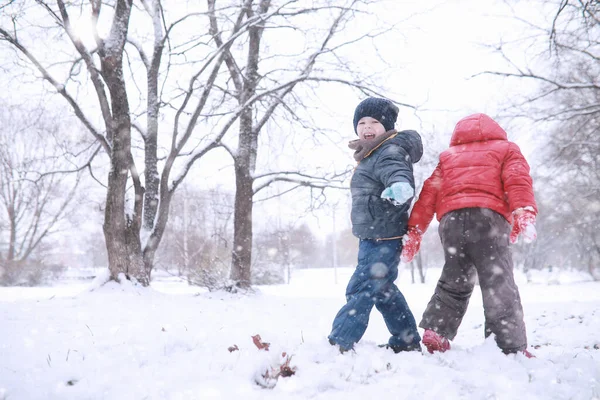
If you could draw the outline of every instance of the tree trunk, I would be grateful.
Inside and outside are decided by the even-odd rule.
[[[230,278],[238,287],[247,288],[251,286],[251,269],[253,236],[252,225],[253,201],[253,174],[255,170],[258,144],[258,135],[253,130],[252,108],[248,108],[240,115],[240,130],[238,154],[235,160],[236,189],[234,211],[234,234],[232,256],[232,264]],[[251,93],[255,92],[253,87]]]
[[[120,118],[115,121],[117,128],[114,135],[111,158],[111,169],[108,179],[108,183],[104,226],[103,226],[107,249],[110,275],[113,280],[119,281],[121,272],[129,279],[134,278],[145,286],[149,285],[149,275],[144,268],[139,234],[140,230],[139,218],[135,215],[132,217],[126,216],[125,204],[126,190],[130,161],[131,128],[128,113],[122,113]],[[127,103],[127,98],[119,100],[111,91],[113,102],[113,108],[116,108],[114,102]]]
[[[17,228],[16,218],[13,203],[9,207],[8,212],[10,227],[10,233],[8,250],[7,257],[7,261],[13,261],[15,257],[16,238],[17,234],[16,230]]]
[[[104,226],[103,226],[107,249],[110,275],[112,279],[119,281],[121,272],[129,279],[135,278],[144,286],[149,285],[149,277],[145,272],[143,265],[141,247],[139,236],[140,229],[139,222],[134,216],[133,218],[126,216],[125,204],[127,179],[130,165],[129,150],[131,135],[129,117],[128,113],[121,115],[120,121],[116,122],[117,128],[114,136],[111,159],[111,169],[108,179],[108,183]],[[113,95],[113,99],[118,98]]]
[[[230,278],[238,287],[247,288],[251,286],[251,269],[253,236],[252,225],[253,201],[253,175],[255,171],[258,146],[258,132],[254,126],[252,106],[248,106],[240,115],[240,129],[238,147],[238,153],[235,159],[236,188],[234,214],[234,235],[232,257],[232,264]],[[240,106],[244,104],[255,95],[259,78],[258,69],[261,37],[264,26],[256,25],[249,29],[249,40],[248,55],[243,90],[239,98]],[[261,0],[258,12],[262,14],[267,13],[271,0]],[[253,16],[254,12],[250,7],[247,11],[249,17]]]
[[[420,283],[425,283],[425,274],[423,266],[423,258],[421,253],[418,253],[415,258],[415,262],[418,270],[419,275]]]
[[[232,254],[232,262],[230,278],[239,288],[247,288],[251,286],[251,269],[253,234],[252,225],[253,203],[253,180],[252,176],[255,166],[258,136],[252,132],[252,110],[248,109],[240,116],[240,135],[238,155],[235,161],[236,188],[234,208],[234,234]]]
[[[600,269],[596,266],[594,262],[594,258],[590,256],[588,259],[588,271],[589,273],[592,277],[594,281],[600,281]]]
[[[157,166],[158,113],[158,103],[151,104],[151,100],[149,98],[147,116],[148,120],[147,127],[147,135],[145,139],[145,173],[144,171],[145,182],[143,222],[145,230],[152,230],[158,207],[159,199],[158,195],[160,182]]]
[[[125,205],[128,175],[132,167],[131,144],[131,128],[130,111],[123,72],[123,49],[126,37],[131,7],[131,2],[122,0],[117,2],[111,35],[114,40],[99,52],[101,59],[101,71],[110,93],[112,118],[107,128],[109,132],[108,138],[112,138],[111,159],[111,169],[109,173],[104,226],[103,226],[108,255],[110,278],[119,281],[121,273],[128,279],[134,278],[144,286],[149,286],[150,277],[144,266],[141,247],[140,234],[141,210],[137,210],[142,199],[133,198],[135,203],[133,215],[128,215]],[[135,197],[140,194],[137,187]]]
[[[162,29],[160,14],[160,3],[156,0],[152,5],[150,12],[154,27],[154,47],[151,61],[147,67],[147,91],[148,95],[147,104],[147,130],[145,138],[145,196],[144,201],[143,224],[145,229],[150,230],[153,228],[159,203],[159,189],[160,181],[157,166],[158,162],[157,155],[157,148],[160,106],[159,87],[158,79],[163,50],[164,36]]]
[[[248,288],[251,284],[251,270],[252,248],[253,235],[252,226],[253,200],[252,179],[246,164],[247,160],[240,162],[236,162],[235,172],[236,176],[236,188],[234,214],[234,233],[231,270],[230,279],[235,282],[236,286],[243,288]]]
[[[172,197],[174,192],[169,190],[168,186],[165,179],[163,179],[160,184],[160,202],[161,202],[153,231],[148,240],[143,251],[143,264],[147,275],[150,276],[154,266],[154,260],[156,252],[165,232],[169,217],[169,210]]]
[[[108,207],[108,200],[107,203],[107,211],[105,215],[104,232],[107,249],[110,275],[111,279],[116,281],[120,281],[122,273],[126,279],[135,279],[144,286],[149,286],[150,276],[146,273],[142,257],[141,246],[139,238],[139,230],[134,228],[131,223],[127,223],[123,224],[124,220],[119,217],[119,213],[114,211],[114,207]]]

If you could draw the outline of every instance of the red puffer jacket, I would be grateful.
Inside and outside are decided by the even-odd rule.
[[[451,139],[450,148],[440,154],[438,165],[432,174],[425,182],[418,199],[413,208],[408,225],[418,227],[421,232],[425,232],[435,213],[439,221],[448,212],[459,209],[475,207],[488,208],[497,212],[504,216],[508,222],[512,222],[512,212],[517,208],[531,206],[537,212],[528,165],[518,146],[507,140],[507,134],[495,121],[485,114],[474,114],[462,119],[457,123]]]

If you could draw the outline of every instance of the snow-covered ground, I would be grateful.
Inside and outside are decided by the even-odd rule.
[[[369,328],[354,352],[342,355],[326,341],[333,317],[344,301],[344,289],[352,269],[337,269],[338,284],[334,283],[334,270],[295,270],[290,284],[257,288],[257,292],[249,295],[209,292],[172,281],[157,282],[149,289],[112,283],[101,286],[90,282],[43,288],[0,288],[0,400],[59,399],[111,399],[244,399],[419,399],[600,399],[600,283],[584,281],[577,275],[530,276],[530,283],[520,274],[518,280],[523,301],[531,350],[538,358],[528,359],[521,355],[504,356],[491,340],[483,340],[483,314],[480,294],[476,291],[451,351],[441,354],[416,353],[396,354],[376,346],[387,341],[388,334],[380,315],[374,309]],[[408,271],[403,271],[397,282],[418,320],[430,297],[439,271],[429,271],[429,283],[411,285]],[[290,365],[296,368],[295,376],[280,378],[272,389],[265,389],[255,383],[257,376],[279,361],[283,351],[292,356]],[[270,351],[258,350],[250,337],[256,334],[271,344]],[[235,344],[239,351],[227,351]]]

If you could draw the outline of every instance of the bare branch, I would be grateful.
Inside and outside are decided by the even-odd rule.
[[[316,188],[331,188],[335,189],[348,190],[348,185],[339,185],[331,184],[326,178],[318,177],[312,177],[316,180],[305,180],[297,178],[293,178],[286,176],[285,177],[286,173],[283,173],[278,176],[273,177],[255,188],[252,193],[256,194],[267,187],[276,182],[286,182],[295,183],[300,186]],[[293,173],[289,173],[299,176],[303,176],[310,177],[305,175]]]
[[[14,3],[17,0],[9,0],[6,4],[0,5],[0,10],[2,10],[2,9],[7,7]]]
[[[512,77],[525,78],[532,79],[548,83],[555,86],[559,89],[573,90],[588,89],[600,89],[600,84],[588,83],[573,83],[559,82],[553,79],[543,76],[531,73],[516,73],[493,71],[484,71],[475,75],[471,76],[474,77],[485,74],[492,75],[507,77]]]
[[[556,27],[557,21],[560,15],[569,3],[569,0],[561,0],[561,3],[556,14],[553,19],[550,34],[550,38],[551,42],[554,42],[556,38]]]
[[[254,190],[254,194],[276,182],[282,182],[295,183],[295,186],[281,193],[261,199],[254,200],[254,202],[259,202],[268,200],[282,195],[297,189],[301,187],[306,187],[314,189],[328,189],[349,190],[348,186],[341,186],[333,185],[325,183],[318,183],[310,181],[300,180],[291,178],[283,177],[278,177],[272,179],[268,182]]]
[[[50,172],[46,172],[39,175],[39,176],[35,182],[36,182],[48,176],[55,175],[63,175],[76,173],[80,172],[85,169],[91,168],[91,164],[94,159],[97,155],[102,147],[98,146],[93,152],[86,163],[79,167],[75,169],[69,170],[58,170]]]
[[[206,61],[200,69],[191,79],[183,102],[176,113],[175,118],[172,141],[172,149],[178,148],[180,149],[185,145],[197,123],[197,120],[204,106],[207,97],[215,80],[221,64],[225,58],[226,52],[237,38],[246,32],[243,28],[248,28],[260,22],[261,21],[259,17],[250,18],[242,24],[242,17],[245,12],[243,9],[237,20],[238,25],[234,26],[232,33],[228,40],[219,47]],[[217,61],[210,76],[203,88],[205,88],[188,124],[183,138],[177,143],[179,120],[194,92],[194,85],[196,81],[205,70],[216,59]]]
[[[75,184],[71,188],[70,192],[67,194],[57,212],[55,212],[51,221],[52,222],[47,223],[45,228],[36,238],[35,234],[39,225],[37,220],[35,226],[36,228],[32,234],[31,239],[27,248],[23,256],[23,260],[24,259],[28,258],[33,250],[38,247],[42,240],[50,234],[51,229],[55,227],[57,222],[62,218],[72,200],[75,198],[75,194],[79,185],[80,177],[78,176]]]
[[[238,94],[242,92],[243,84],[243,76],[232,55],[228,48],[225,50],[225,62]],[[222,41],[215,12],[215,4],[216,0],[207,0],[209,9],[210,32],[219,48],[223,47],[223,41]],[[247,0],[243,7],[247,9],[251,7],[252,0]],[[235,24],[238,27],[241,23],[242,13],[240,13]]]
[[[127,39],[127,43],[131,44],[138,52],[143,63],[147,70],[151,69],[150,68],[150,62],[141,44],[135,40],[129,37]]]
[[[110,146],[103,135],[99,133],[86,116],[81,108],[74,98],[69,94],[64,86],[56,81],[34,56],[15,38],[4,29],[0,28],[0,36],[10,43],[29,59],[42,75],[43,79],[50,83],[60,95],[64,97],[72,108],[79,119],[92,135],[100,142],[107,154],[110,154]]]
[[[108,98],[105,91],[104,84],[99,72],[94,64],[92,57],[79,38],[74,32],[63,0],[57,0],[65,30],[74,46],[85,62],[96,92],[104,120],[106,129],[109,133],[109,137],[111,137],[110,131],[112,130],[112,116]],[[98,44],[98,50],[101,54],[104,50],[102,44]]]

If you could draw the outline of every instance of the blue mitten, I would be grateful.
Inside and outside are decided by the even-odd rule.
[[[405,182],[396,182],[389,187],[385,188],[381,194],[381,198],[390,200],[394,205],[398,206],[403,204],[410,200],[414,197],[414,190],[409,183]]]

